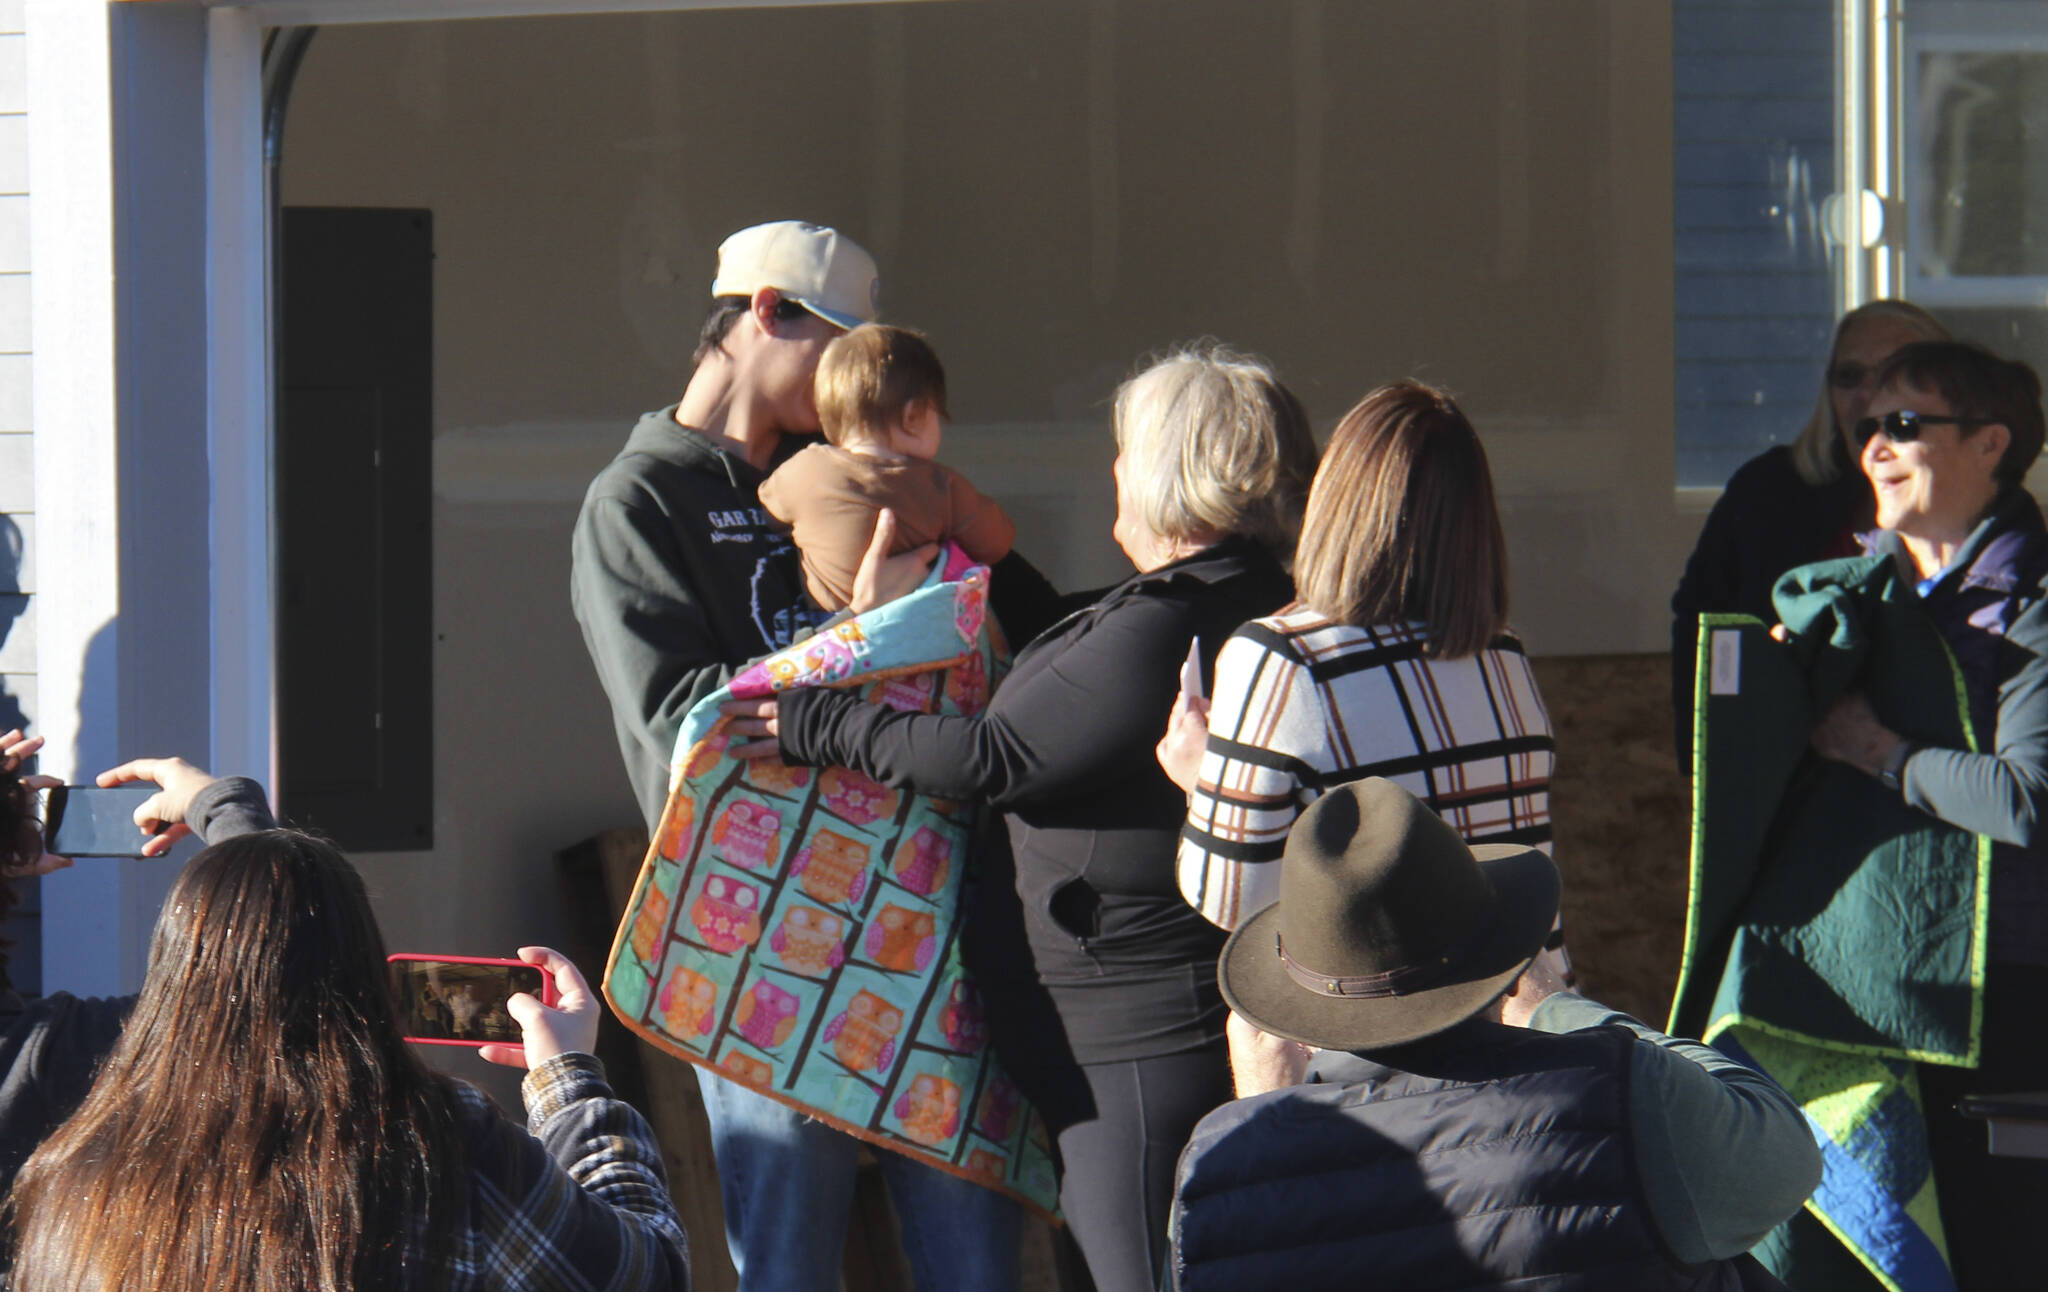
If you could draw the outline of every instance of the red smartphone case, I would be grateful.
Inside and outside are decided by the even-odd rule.
[[[387,956],[387,963],[395,964],[403,962],[513,967],[532,971],[540,975],[541,987],[538,996],[544,1006],[553,1007],[558,1004],[560,996],[551,973],[543,968],[515,958],[482,957],[409,953],[395,953]],[[514,1049],[522,1048],[518,1041],[504,1041],[406,1035],[400,1039],[412,1044],[455,1046],[475,1049],[488,1045],[504,1045]]]

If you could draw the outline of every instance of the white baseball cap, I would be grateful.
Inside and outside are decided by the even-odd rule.
[[[764,288],[773,288],[808,311],[844,330],[878,319],[879,276],[875,261],[865,249],[832,228],[801,221],[780,221],[753,226],[734,233],[720,245],[718,270],[712,286],[712,296],[750,296]]]

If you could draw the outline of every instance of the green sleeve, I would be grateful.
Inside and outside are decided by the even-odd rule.
[[[1632,1050],[1629,1112],[1635,1153],[1652,1219],[1675,1256],[1688,1263],[1730,1258],[1750,1249],[1773,1227],[1795,1214],[1821,1178],[1821,1156],[1803,1113],[1791,1097],[1767,1077],[1704,1045],[1668,1036],[1606,1006],[1571,993],[1558,993],[1540,1003],[1529,1026],[1537,1030],[1559,1033],[1612,1024],[1626,1027],[1640,1038]]]

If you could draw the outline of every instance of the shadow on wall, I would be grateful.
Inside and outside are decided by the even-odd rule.
[[[80,781],[87,781],[100,770],[114,766],[123,760],[114,733],[119,729],[116,718],[117,682],[115,651],[118,619],[110,619],[94,633],[87,647],[82,667],[73,773]]]

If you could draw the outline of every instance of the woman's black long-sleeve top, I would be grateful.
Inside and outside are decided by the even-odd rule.
[[[796,764],[849,766],[893,786],[943,797],[979,799],[1004,813],[1032,962],[1056,1006],[1074,1056],[1083,1063],[1121,1061],[1194,1050],[1220,1037],[1223,1012],[1213,972],[1224,934],[1187,905],[1177,889],[1175,862],[1186,797],[1162,772],[1153,753],[1178,689],[1179,664],[1198,638],[1206,676],[1225,640],[1244,621],[1271,613],[1293,599],[1293,582],[1273,555],[1249,539],[1232,538],[1194,555],[1124,581],[1092,605],[1055,625],[1019,654],[988,709],[973,718],[905,713],[861,702],[845,692],[805,689],[780,696],[780,738],[785,758]]]

